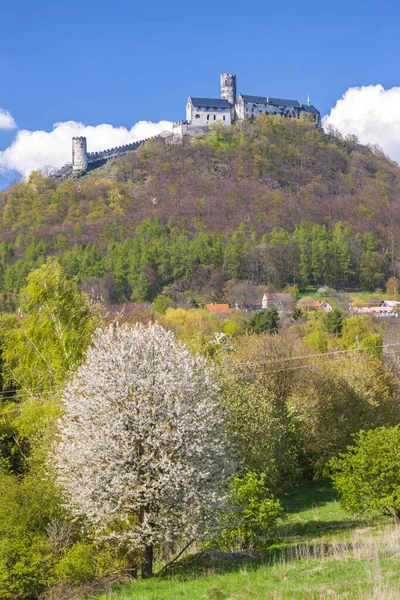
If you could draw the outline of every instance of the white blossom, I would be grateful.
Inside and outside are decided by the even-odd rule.
[[[195,356],[160,325],[137,325],[112,326],[105,331],[97,331],[85,361],[63,393],[65,414],[60,424],[60,440],[55,452],[56,467],[59,480],[66,492],[71,510],[77,515],[83,516],[99,536],[110,538],[133,549],[142,550],[152,545],[177,539],[193,539],[210,534],[218,525],[219,514],[226,508],[227,481],[234,468],[229,444],[225,436],[224,418],[218,403],[218,388],[204,358]]]

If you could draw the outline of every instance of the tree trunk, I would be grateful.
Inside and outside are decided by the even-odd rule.
[[[153,573],[153,545],[148,545],[144,550],[141,570],[142,574],[142,578],[145,579],[152,577]]]

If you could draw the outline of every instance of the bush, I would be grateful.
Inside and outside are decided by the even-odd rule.
[[[262,548],[268,545],[268,541],[275,535],[278,520],[284,516],[284,512],[279,501],[272,496],[266,486],[266,477],[264,473],[258,474],[254,471],[246,474],[242,477],[234,476],[231,481],[230,494],[232,512],[226,516],[227,526],[218,543],[225,550],[237,549]]]
[[[96,557],[96,549],[92,544],[85,542],[77,542],[70,548],[58,563],[56,567],[56,574],[58,579],[74,583],[90,581],[95,578],[98,572]]]
[[[0,600],[9,600],[37,598],[54,579],[53,569],[54,565],[54,558],[49,540],[42,535],[34,535],[26,529],[13,530],[13,536],[0,538]]]
[[[400,519],[400,425],[390,428],[381,427],[367,432],[362,431],[357,434],[355,445],[348,448],[348,453],[340,455],[338,459],[332,461],[331,465],[335,470],[333,477],[333,484],[340,494],[341,502],[346,509],[353,513],[386,516],[393,517],[398,523]]]

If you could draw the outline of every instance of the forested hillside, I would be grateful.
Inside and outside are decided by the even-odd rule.
[[[398,246],[400,169],[378,152],[317,130],[310,122],[263,118],[179,144],[157,139],[134,153],[76,180],[57,181],[37,173],[3,193],[0,226],[0,600],[69,600],[91,597],[116,582],[136,579],[113,598],[125,597],[262,598],[315,597],[345,598],[400,597],[399,577],[392,576],[398,554],[400,413],[399,305]],[[386,284],[389,304],[385,319],[350,313],[347,300],[357,289],[374,290]],[[207,298],[229,302],[261,298],[263,288],[268,298],[286,296],[286,302],[251,314],[227,307],[223,317],[200,306]],[[330,285],[331,311],[317,310],[310,286]],[[152,307],[120,306],[123,300],[154,301]],[[293,283],[284,294],[273,294],[272,283],[277,289]],[[382,594],[389,582],[395,595]],[[307,291],[295,306],[301,288]]]
[[[326,285],[341,288],[373,289],[384,285],[389,276],[397,273],[397,260],[400,256],[400,243],[395,233],[400,225],[400,168],[378,151],[360,145],[356,139],[343,139],[339,134],[322,132],[306,119],[298,121],[262,116],[228,129],[217,129],[208,135],[178,143],[165,139],[152,140],[136,152],[116,160],[80,179],[59,181],[34,173],[27,182],[17,184],[0,194],[0,284],[6,308],[15,306],[18,291],[26,284],[26,276],[33,267],[41,265],[48,255],[57,255],[69,279],[98,286],[105,298],[112,302],[127,300],[150,301],[167,286],[174,286],[200,300],[211,298],[223,299],[225,282],[232,279],[245,279],[260,283],[272,282],[278,289],[295,282],[300,287]]]

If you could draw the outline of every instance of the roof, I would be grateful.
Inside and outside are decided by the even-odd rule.
[[[215,314],[218,316],[229,316],[230,312],[229,306],[230,305],[221,303],[219,304],[206,304],[206,310],[207,310],[211,313]]]
[[[365,307],[352,307],[352,311],[355,313],[364,314],[383,314],[385,313],[390,314],[390,313],[394,314],[393,311],[392,307],[376,306],[367,307],[363,306]]]
[[[258,103],[267,104],[275,106],[284,106],[288,107],[299,108],[307,112],[316,113],[320,113],[313,105],[309,106],[301,103],[297,100],[284,99],[278,98],[264,97],[240,94],[245,102],[254,103]]]
[[[324,300],[315,301],[313,304],[315,308],[320,308],[326,303],[330,306],[332,306],[330,302],[326,299]]]
[[[235,303],[239,306],[254,307],[262,307],[262,300],[254,299],[250,299],[252,300],[245,300],[247,301],[241,300],[239,300]]]
[[[400,302],[398,301],[385,300],[380,303],[381,308],[383,305],[383,307],[387,306],[388,307],[396,307],[400,305]]]
[[[288,106],[300,108],[303,105],[299,101],[295,100],[284,99],[265,97],[256,96],[241,94],[241,95],[246,102],[261,103],[266,104],[270,104],[278,106]]]
[[[285,301],[292,300],[292,298],[291,294],[283,292],[284,293],[273,293],[265,292],[263,298],[263,299],[274,300]]]
[[[312,105],[302,105],[302,108],[305,112],[316,113],[320,114],[319,113],[318,109]]]
[[[231,107],[230,103],[225,99],[200,98],[195,98],[191,97],[189,98],[194,106],[199,107],[222,108],[227,108],[227,109]]]

